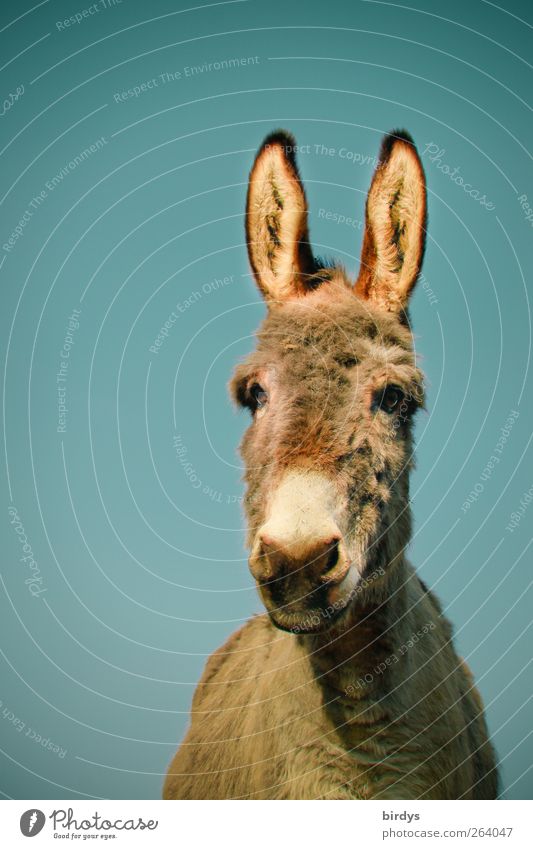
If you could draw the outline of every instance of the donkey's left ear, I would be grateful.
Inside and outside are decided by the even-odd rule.
[[[305,293],[314,270],[314,262],[309,243],[306,200],[304,190],[299,177],[294,154],[296,148],[295,139],[288,133],[279,130],[266,138],[257,155],[250,174],[247,202],[246,229],[249,257],[257,283],[267,302],[282,301],[292,296]]]
[[[399,313],[406,309],[409,296],[419,274],[424,254],[426,231],[426,187],[423,167],[410,135],[404,131],[396,131],[385,137],[382,144],[379,163],[376,169],[368,195],[366,209],[366,226],[362,250],[360,271],[356,286],[356,292],[360,297],[371,300],[391,311]]]

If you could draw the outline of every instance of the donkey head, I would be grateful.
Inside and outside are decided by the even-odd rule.
[[[275,626],[295,632],[318,632],[346,620],[362,586],[391,571],[399,561],[410,536],[408,473],[412,463],[411,419],[423,400],[422,376],[416,364],[406,305],[421,268],[425,240],[426,196],[423,168],[409,135],[401,131],[385,137],[366,203],[366,222],[359,277],[353,286],[341,267],[320,264],[314,257],[309,244],[306,200],[294,157],[294,138],[280,131],[265,139],[251,171],[247,202],[247,241],[253,273],[269,309],[259,332],[257,350],[237,368],[230,386],[236,402],[250,409],[253,419],[240,448],[246,467],[249,564],[267,610]]]

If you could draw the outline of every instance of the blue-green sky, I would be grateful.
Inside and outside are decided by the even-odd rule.
[[[356,0],[193,3],[123,1],[2,3],[2,223],[0,259],[4,443],[2,449],[3,534],[0,681],[0,791],[11,798],[158,798],[166,766],[185,729],[192,693],[208,655],[260,605],[248,572],[240,505],[242,468],[236,449],[247,419],[230,406],[225,387],[234,363],[249,350],[265,308],[249,275],[243,228],[246,177],[255,151],[266,133],[281,125],[296,134],[310,207],[310,235],[318,253],[337,256],[356,275],[366,195],[382,133],[405,126],[416,139],[426,170],[429,190],[429,235],[422,282],[413,300],[412,318],[428,387],[428,408],[417,421],[418,463],[412,487],[415,528],[410,555],[424,580],[434,588],[454,624],[458,649],[471,665],[484,699],[508,798],[531,798],[531,552],[533,474],[531,461],[530,288],[533,236],[533,187],[531,177],[531,6],[521,0],[399,4]]]

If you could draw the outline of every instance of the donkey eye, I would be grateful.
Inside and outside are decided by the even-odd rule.
[[[391,415],[400,404],[404,397],[403,393],[397,386],[387,386],[383,391],[379,400],[379,407],[387,413]]]
[[[263,408],[267,404],[268,400],[268,394],[259,383],[255,383],[249,388],[249,393],[251,401],[252,408],[254,411]]]

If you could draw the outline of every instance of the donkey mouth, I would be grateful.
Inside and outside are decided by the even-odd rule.
[[[326,632],[332,628],[334,624],[338,624],[339,620],[346,615],[347,605],[340,610],[336,610],[333,614],[324,615],[324,608],[312,608],[296,612],[285,612],[279,609],[272,611],[266,610],[273,625],[280,630],[294,634],[316,634]]]
[[[325,586],[315,590],[297,601],[283,603],[281,599],[276,598],[277,606],[272,605],[273,598],[266,598],[261,592],[266,609],[271,621],[278,629],[295,634],[314,634],[327,631],[342,620],[346,615],[356,592],[360,577],[357,569],[352,564],[345,578],[340,585],[331,587]]]

